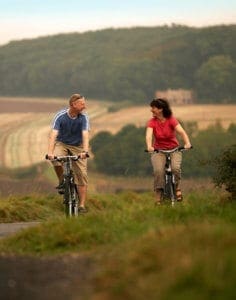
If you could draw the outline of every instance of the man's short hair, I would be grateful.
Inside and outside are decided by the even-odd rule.
[[[84,98],[85,97],[80,94],[74,94],[70,97],[69,102],[70,105],[77,100]]]

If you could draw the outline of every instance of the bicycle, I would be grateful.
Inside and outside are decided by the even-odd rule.
[[[176,184],[175,177],[172,171],[171,164],[171,154],[178,151],[182,152],[188,150],[192,148],[192,147],[188,149],[182,146],[169,150],[163,150],[159,149],[159,150],[156,149],[152,152],[145,150],[145,152],[154,153],[163,153],[166,157],[165,169],[164,182],[164,188],[161,196],[162,200],[167,199],[167,200],[171,200],[171,205],[174,206],[177,201],[176,192]]]
[[[72,153],[69,153],[69,155],[62,156],[54,156],[52,159],[62,163],[63,167],[63,179],[60,185],[62,187],[63,191],[63,202],[65,209],[65,213],[67,217],[69,217],[78,216],[79,212],[78,209],[80,201],[78,192],[77,187],[75,183],[72,165],[72,162],[77,160],[80,159],[80,155],[70,155]],[[47,154],[45,159],[49,159]],[[89,154],[86,154],[87,159],[89,156]]]

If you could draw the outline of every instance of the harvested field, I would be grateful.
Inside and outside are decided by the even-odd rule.
[[[236,122],[236,105],[188,105],[184,106],[175,106],[171,108],[175,116],[180,120],[184,122],[193,121],[197,121],[199,130],[206,129],[210,125],[214,125],[216,121],[220,121],[223,127],[226,128],[232,123]],[[127,124],[132,123],[138,126],[144,126],[149,118],[151,118],[151,114],[149,106],[139,106],[135,107],[131,107],[119,110],[120,111],[103,115],[93,121],[96,133],[107,128],[113,133],[115,133],[120,130],[123,126]]]
[[[67,105],[67,101],[62,99],[46,98],[22,98],[0,97],[0,112],[3,113],[20,112],[18,113],[33,112],[37,112],[42,113],[53,112],[58,109],[58,110],[66,106]]]
[[[54,115],[57,111],[67,106],[68,102],[67,100],[59,99],[23,98],[8,98],[0,97],[0,111],[1,115],[0,122],[0,141],[2,146],[0,154],[0,167],[11,168],[27,167],[43,161],[47,150],[48,135],[50,130],[50,125]],[[108,103],[105,103],[90,99],[88,112],[91,120],[107,112]],[[93,135],[93,129],[91,133]]]

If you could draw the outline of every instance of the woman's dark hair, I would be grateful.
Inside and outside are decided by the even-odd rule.
[[[163,115],[166,118],[168,118],[172,116],[172,109],[171,111],[170,106],[167,100],[159,98],[155,99],[153,99],[150,104],[151,107],[155,107],[159,109],[162,109]]]

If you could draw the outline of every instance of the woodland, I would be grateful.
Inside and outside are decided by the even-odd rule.
[[[197,28],[174,24],[170,26],[152,27],[141,27],[126,29],[109,29],[79,33],[63,34],[19,41],[13,41],[0,47],[0,95],[4,96],[57,97],[67,97],[74,92],[79,92],[89,98],[111,101],[117,103],[124,101],[134,104],[142,104],[153,97],[156,90],[177,89],[184,89],[193,91],[196,103],[235,103],[236,83],[236,25],[227,25]]]

